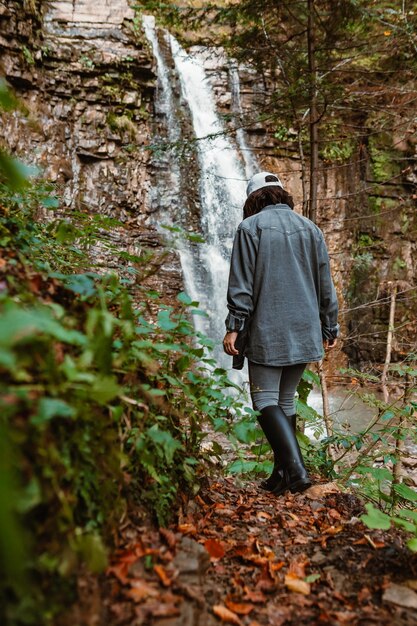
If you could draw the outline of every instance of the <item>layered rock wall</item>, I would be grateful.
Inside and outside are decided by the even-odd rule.
[[[3,115],[3,138],[9,150],[26,161],[38,165],[46,178],[56,184],[63,201],[60,211],[68,215],[78,211],[92,215],[99,214],[120,220],[126,227],[115,228],[111,234],[114,244],[131,253],[138,254],[143,247],[160,249],[160,237],[149,223],[147,199],[150,184],[148,168],[150,135],[149,119],[152,114],[155,83],[152,59],[133,11],[125,0],[84,0],[22,4],[14,0],[0,3],[1,65],[4,75],[29,112],[27,116],[19,112]],[[156,283],[151,280],[152,287],[163,287],[166,293],[174,295],[179,288],[181,280],[176,259],[171,255],[159,272]],[[107,256],[102,263],[111,267],[114,260]]]

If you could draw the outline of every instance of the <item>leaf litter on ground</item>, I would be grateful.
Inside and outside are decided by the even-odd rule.
[[[279,498],[261,491],[254,482],[237,484],[236,478],[227,478],[207,484],[180,512],[177,523],[165,528],[129,525],[128,531],[121,535],[119,548],[112,557],[103,590],[107,626],[138,624],[146,626],[183,626],[192,614],[195,626],[214,626],[221,623],[242,626],[310,625],[317,623],[341,624],[370,623],[386,626],[416,623],[413,582],[417,581],[417,559],[405,546],[403,535],[397,529],[368,531],[357,518],[363,510],[361,501],[349,493],[341,493],[333,483],[317,484],[303,494],[285,494]]]

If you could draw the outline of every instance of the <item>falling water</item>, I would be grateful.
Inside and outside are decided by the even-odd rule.
[[[200,302],[200,307],[208,313],[207,319],[198,318],[197,330],[203,330],[218,346],[215,355],[218,362],[229,369],[232,361],[221,352],[221,340],[224,333],[224,320],[226,316],[226,295],[230,256],[235,230],[241,219],[247,176],[254,164],[250,165],[250,151],[246,144],[242,145],[243,134],[238,141],[246,157],[243,164],[238,148],[228,136],[226,128],[217,111],[215,99],[206,74],[202,58],[198,53],[188,54],[172,35],[165,34],[170,47],[181,94],[180,106],[189,110],[196,144],[199,173],[200,230],[205,243],[191,244],[184,242],[179,249],[186,289],[191,297]],[[153,18],[144,17],[145,33],[152,46],[158,69],[160,89],[159,97],[165,112],[168,127],[167,136],[169,141],[176,141],[182,133],[173,88],[173,77],[161,51],[155,29]],[[239,97],[234,76],[234,98]]]
[[[170,77],[170,70],[160,46],[156,30],[155,20],[154,16],[143,16],[143,25],[146,37],[151,44],[154,56],[157,64],[158,80],[157,95],[155,103],[155,109],[157,114],[166,116],[166,136],[163,141],[172,145],[172,149],[167,148],[163,153],[158,156],[158,160],[165,159],[163,166],[163,184],[158,184],[151,189],[150,198],[151,205],[157,206],[161,215],[161,206],[167,208],[163,212],[163,222],[167,225],[173,225],[173,215],[181,213],[182,207],[180,200],[180,188],[181,168],[175,153],[175,145],[181,138],[181,127],[179,122],[175,96]],[[193,300],[199,300],[199,295],[192,270],[192,252],[188,241],[180,241],[178,248],[185,286],[188,293]],[[201,324],[201,318],[195,317],[195,323],[197,330],[203,331]],[[164,33],[168,46],[169,42],[168,34]]]
[[[255,174],[260,169],[256,158],[248,144],[245,130],[240,125],[242,120],[243,112],[241,102],[239,70],[237,64],[231,64],[230,69],[230,78],[232,97],[232,111],[238,124],[238,127],[236,131],[236,138],[244,163],[246,176],[248,179]]]

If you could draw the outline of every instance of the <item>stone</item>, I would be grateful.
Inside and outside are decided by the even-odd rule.
[[[394,604],[398,606],[409,608],[417,610],[417,593],[408,587],[400,585],[393,583],[391,583],[385,590],[383,594],[383,602]]]
[[[176,555],[173,562],[174,566],[179,572],[179,577],[180,581],[190,584],[200,584],[202,577],[210,564],[210,558],[208,553],[203,546],[196,541],[187,537],[183,537],[178,547]]]

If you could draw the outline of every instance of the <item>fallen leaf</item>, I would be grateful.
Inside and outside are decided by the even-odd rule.
[[[353,542],[352,541],[352,545],[362,545],[367,544],[367,541],[365,537],[363,537],[359,539]]]
[[[215,559],[219,559],[223,557],[225,553],[224,545],[219,541],[215,539],[208,539],[204,542],[204,546],[211,558]]]
[[[195,525],[188,523],[178,524],[178,530],[183,534],[193,534],[193,535],[197,534],[197,530],[195,526]]]
[[[308,561],[304,555],[303,555],[295,559],[289,564],[289,568],[288,572],[289,576],[296,578],[303,579],[306,577],[305,568],[309,561]]]
[[[340,491],[339,487],[335,483],[331,482],[329,483],[314,485],[305,491],[304,494],[310,499],[315,500],[328,494],[338,492]]]
[[[299,533],[291,542],[292,544],[305,545],[310,543],[310,538],[300,534]]]
[[[166,587],[170,586],[172,584],[172,580],[171,579],[168,575],[164,567],[161,565],[156,564],[153,569],[159,578],[162,584]]]
[[[132,599],[137,603],[141,602],[145,599],[149,597],[155,597],[159,595],[159,591],[155,588],[149,584],[144,581],[136,580],[132,580],[130,589],[126,591],[126,595]]]
[[[164,528],[160,528],[159,531],[161,535],[169,547],[170,548],[172,549],[176,547],[177,540],[176,536],[174,532],[168,529]]]
[[[284,581],[287,588],[291,591],[305,595],[309,594],[311,590],[310,584],[298,578],[291,574],[287,574]]]
[[[257,519],[258,519],[261,521],[266,521],[271,519],[272,517],[272,515],[266,512],[262,511],[258,511],[256,514]]]
[[[333,518],[334,519],[340,520],[341,518],[341,514],[336,510],[332,508],[327,511],[328,516]]]
[[[270,571],[279,571],[285,565],[285,561],[281,561],[277,563],[270,563],[269,565]]]
[[[344,529],[342,525],[334,527],[333,525],[323,529],[323,534],[330,535],[335,535],[339,533]]]
[[[121,562],[111,566],[107,568],[106,573],[108,575],[112,574],[123,584],[127,584],[129,581],[128,575],[128,571],[129,563]]]
[[[230,600],[226,600],[225,603],[228,609],[229,609],[235,613],[241,615],[246,615],[248,614],[255,608],[253,604],[247,603],[237,603]]]
[[[216,616],[220,618],[222,622],[236,624],[237,626],[241,626],[242,623],[237,614],[234,613],[227,608],[221,605],[213,605],[213,612]]]
[[[246,587],[244,589],[245,593],[244,600],[249,600],[250,602],[257,603],[262,603],[262,604],[266,602],[266,596],[260,591],[255,591],[251,590]]]
[[[200,505],[203,509],[207,509],[208,508],[208,504],[202,499],[200,495],[197,494],[195,498],[195,501],[200,504]]]

